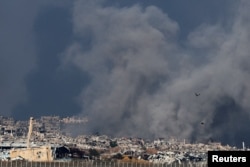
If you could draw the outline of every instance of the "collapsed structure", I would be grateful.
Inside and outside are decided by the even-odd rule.
[[[10,158],[13,159],[17,159],[19,158],[24,159],[30,161],[43,161],[47,162],[55,160],[54,159],[53,151],[51,147],[51,146],[32,147],[30,145],[30,138],[32,133],[33,125],[33,120],[34,120],[31,116],[29,124],[29,129],[27,137],[27,148],[15,149],[10,150]]]
[[[24,159],[30,161],[37,161],[42,162],[40,161],[49,162],[54,160],[53,152],[50,146],[43,146],[41,147],[34,148],[18,149],[14,149],[10,151],[10,158],[13,159]]]

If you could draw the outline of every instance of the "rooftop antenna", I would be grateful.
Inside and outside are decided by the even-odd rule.
[[[33,117],[30,117],[29,125],[29,129],[27,139],[27,148],[30,148],[30,138],[32,133],[33,125],[33,119],[34,121]]]

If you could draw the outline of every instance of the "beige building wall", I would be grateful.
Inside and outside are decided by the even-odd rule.
[[[42,146],[44,147],[34,148],[18,149],[14,149],[10,151],[10,157],[11,159],[15,158],[20,157],[24,158],[25,160],[32,161],[53,161],[53,158],[52,151],[51,147],[47,146]]]

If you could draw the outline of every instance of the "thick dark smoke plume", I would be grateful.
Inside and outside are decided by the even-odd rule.
[[[76,0],[73,5],[71,1],[36,1],[28,0],[24,2],[14,1],[2,1],[0,7],[0,114],[22,117],[32,114],[38,116],[48,113],[65,115],[78,113],[78,109],[71,109],[76,105],[70,102],[78,92],[78,88],[82,88],[81,94],[78,98],[82,108],[81,116],[88,116],[89,124],[76,132],[88,131],[117,136],[134,136],[150,138],[174,136],[181,139],[185,138],[194,141],[206,141],[211,139],[231,144],[250,143],[249,113],[250,109],[250,55],[250,9],[250,3],[246,0],[241,0],[233,9],[230,17],[224,17],[216,23],[212,24],[204,23],[192,30],[186,38],[184,31],[188,30],[157,7],[137,5],[122,7],[118,5],[113,6],[103,0]],[[69,27],[64,29],[51,23],[56,20],[57,16],[45,18],[47,16],[58,14],[58,10],[63,17],[61,23]],[[70,77],[73,72],[67,71],[67,67],[78,68],[83,77],[77,75]],[[65,50],[62,56],[62,65],[59,70],[61,77],[55,72],[59,65],[59,55]],[[71,31],[70,19],[65,23],[72,6],[72,12],[73,35]],[[48,79],[52,79],[46,82],[49,89],[41,94],[45,82],[39,82]],[[20,103],[26,107],[21,108]],[[53,62],[58,62],[54,67]],[[38,75],[44,74],[44,78]],[[197,97],[195,93],[201,93]],[[47,32],[55,35],[50,36]],[[58,95],[63,97],[57,99]]]
[[[83,89],[80,98],[82,105],[82,115],[87,115],[90,121],[86,128],[90,131],[121,136],[137,136],[150,138],[174,136],[181,139],[185,138],[195,141],[211,139],[222,141],[226,143],[236,144],[244,139],[249,141],[249,131],[248,127],[250,106],[249,100],[250,96],[250,46],[250,3],[242,0],[234,18],[228,18],[227,24],[202,24],[190,33],[185,41],[180,42],[178,37],[181,27],[165,13],[158,8],[153,6],[143,7],[136,5],[124,8],[105,6],[99,1],[87,1],[79,0],[74,4],[73,15],[74,33],[77,38],[67,50],[63,59],[64,65],[70,64],[79,67],[83,72],[88,74],[91,80],[88,86]],[[201,96],[195,96],[196,91]]]

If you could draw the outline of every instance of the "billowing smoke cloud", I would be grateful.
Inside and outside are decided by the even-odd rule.
[[[138,5],[123,8],[103,6],[99,1],[78,1],[74,4],[74,31],[77,38],[65,53],[64,64],[73,64],[89,75],[91,84],[84,88],[80,97],[83,108],[82,115],[87,115],[90,121],[87,128],[91,131],[98,131],[105,134],[137,136],[144,137],[167,137],[172,136],[194,140],[200,140],[212,138],[226,142],[234,143],[244,139],[248,140],[248,136],[239,136],[249,131],[246,124],[249,120],[250,79],[250,60],[249,53],[250,31],[249,33],[250,23],[249,2],[242,2],[236,17],[227,19],[232,19],[227,26],[218,23],[214,25],[203,24],[189,34],[185,42],[180,43],[178,37],[181,27],[157,7],[151,6],[144,8]],[[200,93],[200,96],[195,96],[195,92]]]

